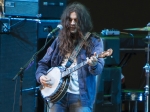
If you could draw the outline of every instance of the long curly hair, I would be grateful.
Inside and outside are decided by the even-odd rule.
[[[60,52],[63,56],[64,55],[67,53],[71,53],[78,42],[82,39],[85,34],[86,33],[91,31],[93,27],[92,20],[91,22],[91,17],[86,7],[81,4],[82,3],[75,2],[67,6],[63,13],[61,17],[61,23],[63,27],[63,28],[59,33],[58,38],[59,36],[59,46]],[[70,22],[70,15],[73,11],[74,12],[77,14],[77,33],[73,34],[71,34],[70,30],[69,32]],[[91,39],[87,39],[89,40],[84,43],[84,48],[86,49],[87,53],[90,53],[91,51],[90,47],[92,44],[90,40]]]

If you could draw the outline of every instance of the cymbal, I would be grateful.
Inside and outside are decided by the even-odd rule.
[[[138,31],[150,31],[150,27],[144,27],[142,28],[133,28],[123,29],[125,30]]]

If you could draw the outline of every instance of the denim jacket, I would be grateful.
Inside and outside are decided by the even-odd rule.
[[[90,66],[87,64],[82,67],[79,69],[78,70],[78,76],[79,88],[81,104],[84,106],[88,106],[92,108],[93,106],[96,95],[96,75],[100,75],[102,72],[104,65],[104,59],[102,58],[98,58],[98,64],[95,66]],[[38,67],[36,73],[36,78],[39,83],[40,83],[39,79],[41,75],[46,74],[48,69],[51,67],[56,67],[61,65],[63,58],[60,54],[59,52],[58,43],[58,38],[56,38],[51,45],[47,50],[46,54],[44,56],[38,63]],[[103,52],[103,43],[102,39],[98,39],[94,37],[89,37],[91,38],[93,43],[94,43],[94,48],[93,46],[92,50],[91,57],[95,51],[97,54],[101,54],[99,53]],[[77,56],[77,64],[78,64],[86,60],[86,58],[87,58],[85,49],[81,48],[81,49],[78,55]]]

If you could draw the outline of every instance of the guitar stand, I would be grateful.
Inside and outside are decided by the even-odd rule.
[[[34,111],[35,112],[37,112],[38,104],[37,102],[38,94],[39,87],[31,87],[33,88],[23,89],[22,92],[34,90],[35,95],[34,93],[35,99],[35,103],[34,108],[35,106]]]

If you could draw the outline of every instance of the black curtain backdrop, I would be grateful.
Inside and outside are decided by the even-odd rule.
[[[126,28],[143,27],[147,25],[147,24],[150,20],[149,11],[150,1],[148,0],[140,1],[142,0],[124,0],[126,1],[120,0],[122,1],[116,0],[87,0],[69,0],[69,3],[75,2],[76,1],[82,3],[86,6],[90,13],[91,14],[94,26],[94,31],[99,32],[105,28],[114,28],[122,31],[122,30]]]

